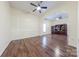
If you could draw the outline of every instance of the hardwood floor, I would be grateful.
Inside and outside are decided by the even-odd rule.
[[[68,46],[67,43],[67,36],[63,35],[59,35],[53,34],[55,35],[46,35],[34,37],[22,39],[20,40],[13,40],[6,49],[3,53],[2,56],[3,58],[3,56],[8,57],[26,57],[24,56],[29,57],[76,57],[76,48],[72,47],[73,46]]]

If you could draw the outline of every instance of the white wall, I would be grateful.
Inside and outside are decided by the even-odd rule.
[[[40,35],[49,34],[51,33],[51,21],[47,20],[43,18],[41,18],[40,21]],[[43,26],[44,22],[46,25],[46,32],[43,32]]]
[[[72,46],[75,46],[76,48],[77,43],[76,45],[77,41],[76,43],[77,36],[76,32],[77,34],[76,30],[77,32],[77,25],[76,27],[77,23],[77,2],[66,2],[66,3],[59,7],[59,6],[54,9],[54,8],[50,10],[46,13],[43,15],[46,15],[42,18],[45,18],[50,15],[54,14],[58,12],[58,13],[61,12],[67,12],[69,17],[67,23],[68,27],[67,25],[68,29],[68,44]]]
[[[10,10],[8,2],[0,2],[0,55],[1,55],[11,40],[10,37]]]
[[[39,25],[39,21],[40,19],[36,16],[29,13],[24,13],[24,12],[14,8],[11,8],[11,12],[12,16],[11,15],[12,19],[12,38],[13,40],[17,39],[21,39],[29,37],[37,36],[40,35],[40,31],[38,30],[40,30]]]
[[[11,7],[11,12],[12,24],[11,22],[12,28],[12,38],[13,40],[26,38],[31,37],[42,35],[46,34],[50,34],[51,32],[50,33],[51,30],[51,26],[50,28],[51,24],[50,21],[46,20],[43,19],[37,16],[33,15],[29,13],[29,14],[15,8]],[[47,27],[45,28],[47,29],[46,33],[43,33],[43,23],[46,23]]]
[[[77,12],[77,55],[79,58],[79,3],[78,1],[78,5],[77,9],[78,7]]]
[[[59,24],[67,24],[68,22],[67,23],[68,19],[67,17],[66,19],[62,19],[58,20],[54,19],[56,20],[51,20],[51,26]]]

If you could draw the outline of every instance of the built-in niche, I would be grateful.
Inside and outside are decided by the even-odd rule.
[[[60,34],[67,35],[67,24],[56,24],[58,25],[51,26],[51,34]]]

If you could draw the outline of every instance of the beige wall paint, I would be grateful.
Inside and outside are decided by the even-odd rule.
[[[0,55],[1,55],[11,40],[10,36],[11,38],[10,33],[11,35],[10,30],[11,30],[10,27],[10,8],[8,2],[0,2]]]
[[[40,21],[40,35],[49,34],[51,33],[51,21],[47,20],[43,18],[41,18]],[[46,32],[43,32],[43,24],[46,24]]]
[[[79,58],[79,1],[78,4],[77,9],[78,7],[77,12],[77,55]]]
[[[24,13],[24,12],[14,8],[11,8],[12,20],[12,38],[13,40],[18,39],[20,39],[30,37],[36,36],[40,35],[40,31],[38,30],[40,30],[39,25],[39,21],[40,19],[36,16],[29,13]]]
[[[67,24],[68,22],[67,23],[68,19],[68,18],[59,20],[54,19],[56,20],[51,20],[51,26],[59,24]]]
[[[50,21],[42,19],[43,18],[39,18],[39,17],[29,13],[28,15],[28,13],[24,13],[24,12],[15,8],[11,7],[11,11],[12,23],[11,22],[12,26],[12,38],[13,40],[25,38],[37,36],[46,34],[50,34],[50,25],[51,25]],[[46,29],[47,29],[46,33],[43,33],[43,25],[45,22],[47,26]]]
[[[77,25],[76,27],[77,23],[77,2],[66,2],[65,4],[61,6],[54,9],[52,9],[43,15],[46,15],[42,17],[45,18],[50,15],[54,14],[58,12],[67,12],[69,17],[68,16],[67,22],[68,27],[67,25],[68,28],[68,44],[76,47],[77,43],[76,45],[77,33],[76,35],[77,31],[76,33],[77,29]],[[58,23],[57,21],[56,23]]]

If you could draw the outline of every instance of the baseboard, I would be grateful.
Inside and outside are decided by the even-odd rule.
[[[71,47],[77,49],[75,46],[69,45]]]
[[[76,49],[77,49],[77,47],[72,45],[67,45]]]
[[[27,37],[15,39],[13,40],[19,40],[29,38],[38,37],[39,36],[48,35],[50,34],[41,34],[39,35],[38,35]]]

